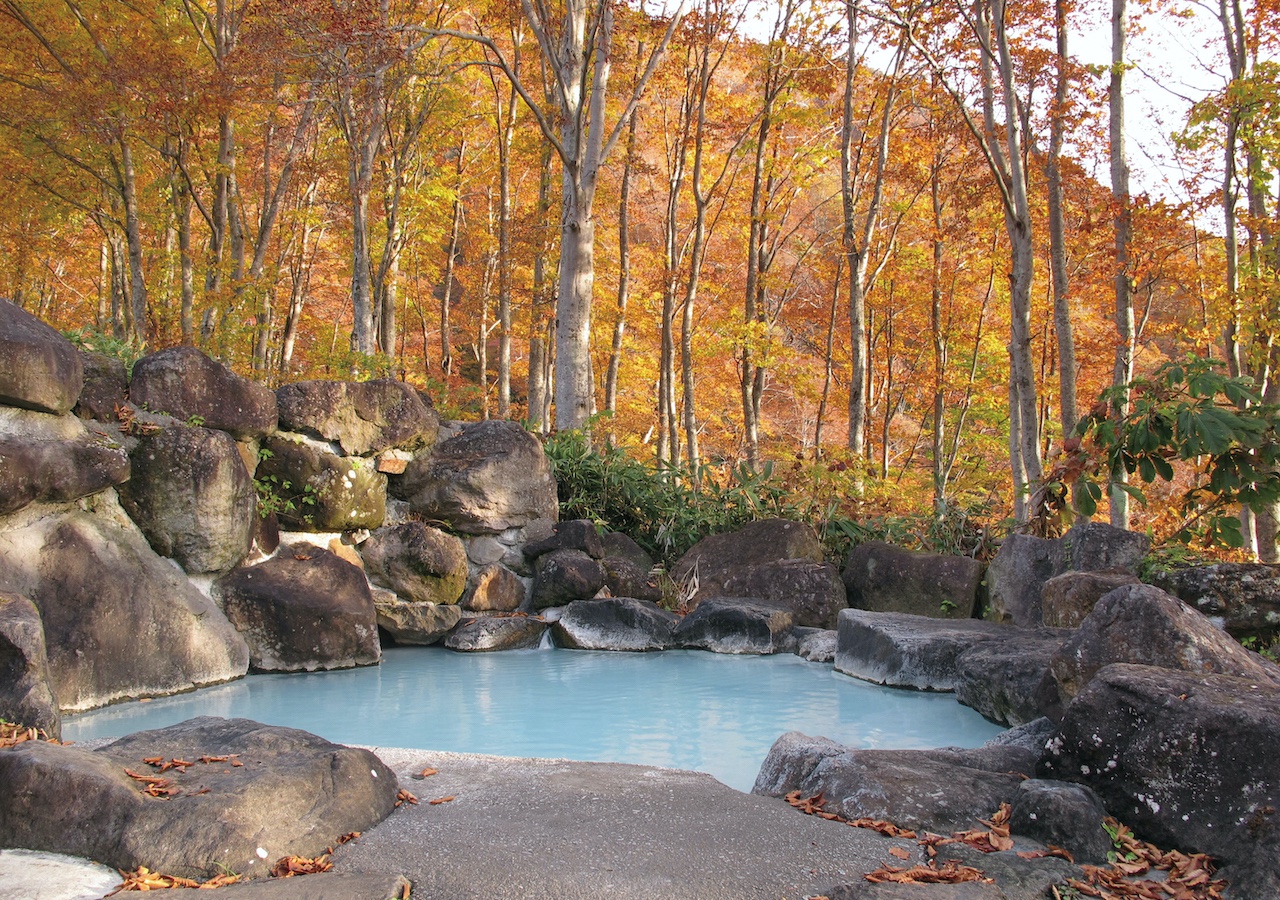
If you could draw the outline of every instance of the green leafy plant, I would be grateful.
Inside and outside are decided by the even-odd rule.
[[[1040,494],[1046,508],[1064,505],[1067,486],[1073,484],[1072,497],[1077,513],[1092,517],[1109,482],[1145,506],[1147,498],[1140,484],[1175,480],[1175,462],[1191,481],[1179,500],[1181,519],[1172,539],[1185,543],[1199,538],[1209,545],[1236,547],[1244,545],[1236,507],[1243,504],[1256,512],[1280,498],[1280,407],[1263,403],[1246,380],[1225,375],[1217,361],[1193,358],[1161,366],[1151,377],[1134,380],[1128,387],[1131,411],[1121,416],[1112,411],[1113,403],[1123,398],[1122,388],[1104,390],[1098,404],[1080,423],[1061,464],[1048,476]]]
[[[133,366],[145,351],[145,346],[129,340],[117,338],[98,329],[86,326],[82,328],[65,331],[62,334],[80,349],[119,359],[125,364],[126,372],[131,375]]]

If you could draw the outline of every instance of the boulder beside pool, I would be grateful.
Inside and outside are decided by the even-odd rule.
[[[273,862],[286,855],[315,857],[347,833],[366,830],[384,819],[394,809],[398,787],[395,774],[370,751],[335,744],[304,731],[261,724],[250,720],[202,717],[162,729],[139,732],[95,750],[31,741],[0,753],[0,838],[5,846],[62,853],[95,859],[120,870],[142,867],[184,877],[205,879],[230,871],[249,877],[266,876]]]

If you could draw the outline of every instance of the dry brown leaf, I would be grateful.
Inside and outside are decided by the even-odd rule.
[[[404,789],[400,789],[396,796],[395,807],[399,807],[403,804],[407,803],[411,805],[418,805],[418,799],[415,795]]]
[[[890,855],[902,860],[907,860],[911,856],[910,852],[903,848],[899,847],[894,847],[889,849]]]
[[[873,883],[932,883],[951,884],[971,882],[992,883],[991,879],[987,878],[980,870],[951,861],[940,867],[933,863],[925,865],[917,865],[906,869],[885,866],[865,875],[865,879]]]
[[[438,774],[438,770],[431,767],[426,767],[419,773],[419,777],[424,778],[430,777]]]
[[[430,800],[428,804],[433,806],[451,802],[455,800],[457,796],[452,795]]]
[[[308,858],[293,856],[280,857],[269,872],[272,877],[285,878],[297,875],[316,874],[332,870],[332,863],[327,855],[323,855],[313,858]]]
[[[918,836],[915,831],[903,828],[887,821],[866,818],[847,821],[850,826],[874,830],[883,835],[897,838],[914,839]]]

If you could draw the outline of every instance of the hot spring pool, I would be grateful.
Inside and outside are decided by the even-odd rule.
[[[941,746],[977,746],[1002,730],[948,695],[878,687],[788,654],[766,657],[725,655],[693,650],[635,653],[546,649],[492,653],[458,653],[438,647],[396,647],[386,650],[381,666],[324,673],[251,675],[239,681],[167,698],[126,703],[66,717],[63,724],[64,741],[116,737],[205,715],[245,718],[312,731],[334,742],[510,756],[622,762],[704,771],[738,790],[749,791],[774,739],[792,729],[863,748],[929,748]]]

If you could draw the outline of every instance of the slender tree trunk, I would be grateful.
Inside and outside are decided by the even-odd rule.
[[[440,314],[441,328],[441,356],[440,367],[446,383],[446,392],[449,376],[453,375],[453,354],[451,312],[452,299],[455,280],[455,269],[463,217],[463,207],[461,193],[462,186],[459,179],[458,193],[453,202],[452,220],[446,251]],[[458,173],[461,177],[461,152],[459,152]]]
[[[143,262],[143,254],[138,205],[136,177],[131,144],[127,136],[121,135],[119,139],[122,197],[124,208],[129,267],[129,293],[133,335],[140,346],[146,346],[150,342],[149,309]]]
[[[1066,238],[1063,190],[1060,161],[1065,132],[1065,120],[1070,84],[1067,21],[1067,0],[1055,0],[1055,24],[1057,35],[1057,66],[1054,107],[1051,122],[1050,150],[1047,165],[1048,215],[1055,332],[1058,348],[1060,397],[1060,420],[1064,440],[1074,432],[1078,418],[1077,379],[1073,329],[1070,312],[1070,288],[1066,254]]]
[[[536,240],[533,263],[533,295],[531,307],[528,391],[528,420],[531,429],[545,435],[550,431],[550,418],[547,412],[550,394],[549,373],[551,363],[547,338],[552,306],[547,275],[547,257],[550,241],[543,236]],[[538,197],[535,220],[539,229],[551,218],[551,170],[552,146],[544,142],[540,160]]]
[[[1119,419],[1129,412],[1127,386],[1133,377],[1134,317],[1129,259],[1132,227],[1129,192],[1129,170],[1124,134],[1125,107],[1123,94],[1126,60],[1127,20],[1126,0],[1113,0],[1112,21],[1112,56],[1109,105],[1110,113],[1110,161],[1113,201],[1115,205],[1114,224],[1115,258],[1114,265],[1115,319],[1117,330],[1113,385],[1125,391],[1125,395],[1114,400],[1112,412]],[[1125,480],[1123,470],[1110,490],[1110,521],[1113,526],[1127,529],[1129,525],[1129,497],[1120,486]]]
[[[627,321],[626,316],[629,299],[631,255],[630,248],[630,198],[633,169],[636,156],[636,140],[639,114],[632,116],[629,126],[621,182],[619,202],[619,269],[615,319],[605,385],[605,408],[611,417],[608,440],[612,444],[615,440],[615,427],[612,423],[612,417],[616,412],[619,373]],[[637,52],[637,79],[639,76],[639,61],[645,54],[645,43],[640,41]]]

